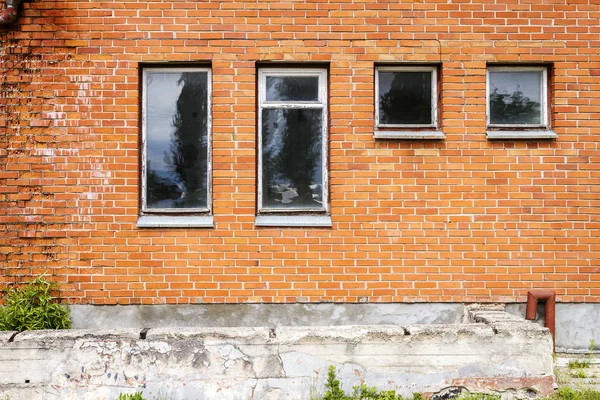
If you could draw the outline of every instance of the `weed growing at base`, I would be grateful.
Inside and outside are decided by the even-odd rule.
[[[325,385],[326,393],[322,396],[318,396],[313,393],[311,395],[310,400],[423,400],[421,393],[415,393],[410,397],[404,397],[400,394],[397,394],[395,390],[387,390],[380,391],[375,387],[370,387],[365,384],[353,387],[353,393],[350,395],[345,393],[341,386],[341,382],[337,379],[335,367],[329,366],[328,375]],[[455,398],[455,400],[501,400],[501,396],[495,394],[473,393],[466,392]],[[558,400],[581,400],[579,399],[555,399]],[[590,399],[580,399],[583,400],[592,400]]]
[[[138,392],[131,394],[127,394],[121,393],[118,398],[118,400],[144,400],[146,399],[142,396],[142,392]]]
[[[49,282],[41,275],[32,281],[26,284],[8,288],[4,290],[4,306],[0,308],[0,330],[11,330],[18,331],[48,329],[69,329],[71,326],[70,313],[68,307],[57,303],[55,298],[51,296],[52,291],[56,290],[56,286],[53,283]]]
[[[379,391],[374,387],[369,387],[365,384],[353,387],[353,393],[350,395],[346,394],[341,387],[341,382],[337,379],[335,367],[331,365],[328,370],[328,376],[325,385],[326,393],[321,397],[311,395],[311,399],[318,400],[410,400],[403,398],[401,394],[396,394],[395,390],[383,391]],[[422,400],[422,396],[418,393],[413,395],[413,400]]]
[[[569,369],[573,369],[588,368],[590,365],[590,361],[588,360],[571,360],[573,361],[569,361],[568,366]]]
[[[567,387],[562,387],[558,389],[554,395],[549,398],[552,400],[600,400],[600,392],[596,390],[590,389],[582,389],[578,390]]]
[[[346,394],[341,387],[341,381],[337,379],[335,367],[329,366],[328,375],[325,385],[326,392],[322,397],[311,391],[310,400],[423,400],[421,393],[415,393],[412,398],[406,398],[392,390],[386,391],[379,391],[374,387],[369,387],[364,384],[357,386],[353,386],[353,394]],[[539,399],[552,400],[600,400],[600,391],[589,389],[573,389],[569,387],[560,387],[552,396],[546,397],[539,397]],[[454,400],[501,400],[501,395],[493,394],[464,392]]]

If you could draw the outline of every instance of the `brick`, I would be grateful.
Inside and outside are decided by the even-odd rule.
[[[294,4],[277,0],[268,4],[237,0],[219,5],[211,2],[182,2],[170,4],[141,0],[78,4],[39,0],[35,9],[53,11],[21,19],[0,30],[0,40],[9,47],[0,57],[0,218],[0,257],[7,282],[46,271],[65,284],[62,294],[70,303],[137,304],[218,303],[321,301],[357,302],[414,301],[507,302],[524,301],[528,289],[547,287],[557,291],[559,301],[600,302],[597,284],[599,163],[600,159],[597,12],[568,4],[558,8],[532,4],[510,7],[487,0],[477,3],[435,4],[431,1],[399,3],[328,1]],[[212,66],[213,229],[136,229],[139,210],[139,67],[141,62],[182,63]],[[254,227],[256,194],[256,70],[260,63],[280,61],[323,65],[329,68],[329,187],[332,228],[260,228]],[[550,65],[551,123],[559,138],[554,141],[486,140],[486,65],[515,63]],[[439,120],[445,141],[374,140],[374,66],[412,63],[439,66]]]

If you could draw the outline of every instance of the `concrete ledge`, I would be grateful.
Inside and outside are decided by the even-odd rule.
[[[440,130],[412,130],[384,131],[374,130],[374,139],[393,139],[416,140],[422,139],[425,140],[441,140],[445,139],[444,133]]]
[[[346,325],[346,326],[295,327],[280,327],[274,329],[273,342],[280,344],[306,344],[339,343],[355,343],[386,342],[394,340],[403,340],[406,335],[405,327],[393,325],[361,326]]]
[[[506,131],[498,130],[488,130],[486,133],[488,139],[495,140],[500,140],[504,139],[509,140],[527,140],[550,139],[555,139],[558,137],[557,133],[551,130],[510,130]]]
[[[269,342],[269,329],[265,327],[233,327],[228,328],[181,328],[177,329],[169,328],[164,328],[150,329],[147,334],[146,339],[150,341],[163,340],[196,340],[218,342],[222,342],[229,341],[237,343],[246,343],[263,344]]]
[[[0,331],[0,344],[7,342],[18,332],[15,331]]]
[[[493,331],[489,326],[476,324],[453,324],[449,325],[415,325],[407,326],[406,329],[407,335],[418,337],[435,337],[441,340],[447,337],[451,337],[456,338],[460,336],[467,337],[490,337],[494,335]]]
[[[198,216],[152,215],[139,216],[137,223],[137,228],[214,228],[213,216],[205,215],[207,216]]]
[[[0,341],[0,395],[8,394],[12,400],[46,398],[98,400],[117,397],[120,392],[142,391],[147,399],[168,395],[172,399],[197,398],[240,399],[308,399],[311,387],[322,388],[329,365],[335,365],[346,390],[350,392],[351,386],[365,382],[383,389],[394,389],[405,395],[415,392],[430,394],[458,386],[480,391],[534,390],[543,395],[551,393],[553,388],[551,340],[550,333],[532,323],[498,312],[481,312],[470,310],[473,323],[440,325],[283,326],[273,327],[131,329],[108,331],[79,330],[26,332],[18,335],[14,342]],[[506,334],[498,332],[494,325],[518,328]]]
[[[41,342],[58,341],[89,339],[100,338],[114,340],[139,340],[140,329],[100,330],[70,329],[68,330],[48,330],[26,331],[20,333],[15,336],[14,341],[15,343],[43,341]]]
[[[332,227],[332,220],[330,216],[306,215],[258,215],[255,220],[255,226],[264,227]]]

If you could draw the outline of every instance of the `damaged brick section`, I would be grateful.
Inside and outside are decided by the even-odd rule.
[[[65,133],[65,123],[57,118],[57,109],[66,107],[69,100],[59,94],[62,85],[64,92],[68,65],[73,62],[73,50],[65,47],[63,27],[57,23],[57,13],[52,11],[50,5],[29,2],[20,6],[19,17],[13,24],[0,26],[0,130],[0,285],[26,281],[42,273],[50,271],[55,280],[65,282],[69,257],[66,253],[67,245],[76,243],[75,239],[67,239],[67,230],[74,228],[70,220],[76,209],[68,206],[66,191],[68,176],[64,161],[54,155],[72,147]],[[69,285],[62,285],[61,289],[69,291]]]

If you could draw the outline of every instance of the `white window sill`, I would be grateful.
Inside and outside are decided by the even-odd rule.
[[[213,216],[205,215],[207,216],[185,216],[177,215],[179,216],[161,215],[146,215],[138,217],[137,228],[214,228]]]
[[[375,139],[400,139],[411,140],[415,139],[419,140],[423,139],[432,140],[441,140],[445,139],[444,133],[440,130],[424,130],[420,131],[414,130],[385,131],[379,130],[375,130],[374,135]]]
[[[332,221],[330,216],[300,215],[258,215],[255,220],[255,226],[264,227],[332,227]]]
[[[558,137],[557,133],[551,130],[528,130],[504,131],[500,130],[496,131],[492,131],[488,130],[486,133],[488,139],[515,139],[526,140],[549,139],[555,139]]]

